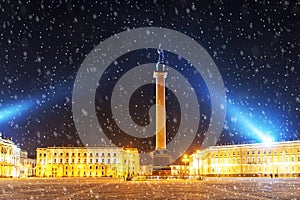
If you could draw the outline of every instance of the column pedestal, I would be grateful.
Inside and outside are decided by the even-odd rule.
[[[153,156],[153,170],[152,175],[163,176],[167,176],[171,175],[171,169],[168,165],[170,164],[170,152],[166,149],[157,149],[159,150],[155,150]]]

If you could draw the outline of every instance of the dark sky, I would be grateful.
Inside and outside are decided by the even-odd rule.
[[[261,142],[257,135],[253,134],[252,126],[272,137],[274,141],[291,140],[299,139],[300,103],[300,3],[293,1],[195,1],[79,1],[70,0],[66,1],[4,1],[0,1],[0,129],[5,137],[10,137],[33,156],[37,147],[81,144],[72,119],[72,90],[77,71],[88,53],[102,41],[117,33],[130,29],[147,26],[169,28],[183,33],[193,38],[206,49],[218,67],[225,84],[227,96],[227,113],[225,125],[219,143]],[[126,71],[136,63],[156,62],[157,56],[154,50],[148,50],[149,56],[144,50],[135,52],[127,58],[135,58],[122,66]],[[173,116],[180,115],[176,109],[176,97],[169,92],[170,105],[168,109],[168,119],[171,123]],[[200,122],[202,128],[190,149],[200,148],[201,135],[207,125],[207,119]],[[180,65],[188,66],[188,63],[167,52],[166,58],[175,66]],[[148,105],[153,105],[153,85],[140,89],[149,91],[147,98],[142,100]],[[130,139],[124,135],[111,140],[119,145],[131,146]],[[169,138],[176,133],[176,124],[168,124]],[[201,93],[204,98],[200,106],[209,107],[209,95]],[[187,67],[182,73],[189,77],[189,71]],[[108,86],[101,94],[111,92]],[[196,82],[202,80],[190,78],[189,81]],[[133,111],[133,113],[145,112],[147,110]],[[205,109],[201,112],[209,114],[209,110]],[[247,119],[245,124],[240,118]],[[197,90],[206,91],[206,87]],[[146,119],[140,123],[148,123]]]

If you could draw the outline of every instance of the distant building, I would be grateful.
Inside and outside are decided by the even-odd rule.
[[[21,150],[20,157],[20,177],[30,177],[35,176],[35,169],[36,161],[37,160],[28,158],[28,154],[27,151],[23,150]]]
[[[179,163],[184,163],[185,164],[176,164],[170,165],[171,171],[171,175],[174,176],[189,176],[190,174],[190,168],[189,164],[190,160],[189,156],[186,153],[182,158],[181,162]]]
[[[39,177],[103,177],[107,176],[114,177],[123,177],[136,175],[139,173],[140,165],[138,150],[134,148],[106,147],[50,147],[46,148],[37,148],[36,171],[36,176]]]
[[[140,168],[140,175],[151,176],[152,175],[153,165],[152,164],[150,165],[141,165]]]
[[[171,175],[174,176],[185,176],[188,172],[188,170],[189,166],[181,165],[170,165],[171,169]]]
[[[0,177],[19,177],[20,173],[19,174],[20,168],[20,148],[17,147],[17,145],[15,145],[11,138],[7,139],[2,138],[2,133],[0,133]]]
[[[202,151],[198,151],[190,156],[189,166],[190,174],[191,175],[220,176],[240,176],[263,177],[300,177],[300,141],[291,141],[287,142],[275,142],[270,145],[260,144],[244,144],[236,145],[214,146],[206,149]]]

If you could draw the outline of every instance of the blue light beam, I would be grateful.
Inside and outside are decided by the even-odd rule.
[[[267,145],[271,145],[274,140],[273,136],[275,136],[273,132],[270,128],[274,129],[274,125],[270,124],[266,125],[266,121],[265,123],[264,120],[260,120],[261,116],[253,114],[252,115],[252,111],[250,112],[243,111],[239,108],[233,105],[233,102],[229,101],[227,103],[228,114],[231,115],[231,121],[235,123],[239,123],[237,125],[239,128],[239,132],[243,133],[244,134],[246,133],[250,135],[254,138],[257,139],[257,138],[265,144]]]
[[[24,101],[20,103],[16,103],[9,106],[5,107],[1,109],[0,110],[0,123],[2,123],[8,120],[15,119],[15,117],[20,116],[26,111],[27,111],[34,105],[33,102],[29,101]]]

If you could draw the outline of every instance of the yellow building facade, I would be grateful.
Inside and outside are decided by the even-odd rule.
[[[244,176],[267,177],[300,177],[300,141],[291,141],[287,142],[276,142],[269,145],[261,144],[246,144],[234,145],[214,146],[204,150],[198,151],[190,156],[189,169],[190,167],[190,175],[219,176]]]
[[[36,162],[36,176],[39,177],[104,177],[108,176],[113,177],[123,177],[136,175],[139,173],[140,165],[140,160],[138,150],[134,148],[106,147],[50,147],[46,148],[38,148],[36,154],[37,157]]]
[[[35,170],[36,160],[34,159],[28,158],[28,152],[24,150],[21,150],[20,155],[20,177],[30,177],[35,176]]]
[[[10,139],[6,139],[2,138],[2,134],[0,132],[0,177],[19,177],[20,175],[20,148],[16,147],[18,146],[14,144],[11,138]]]

